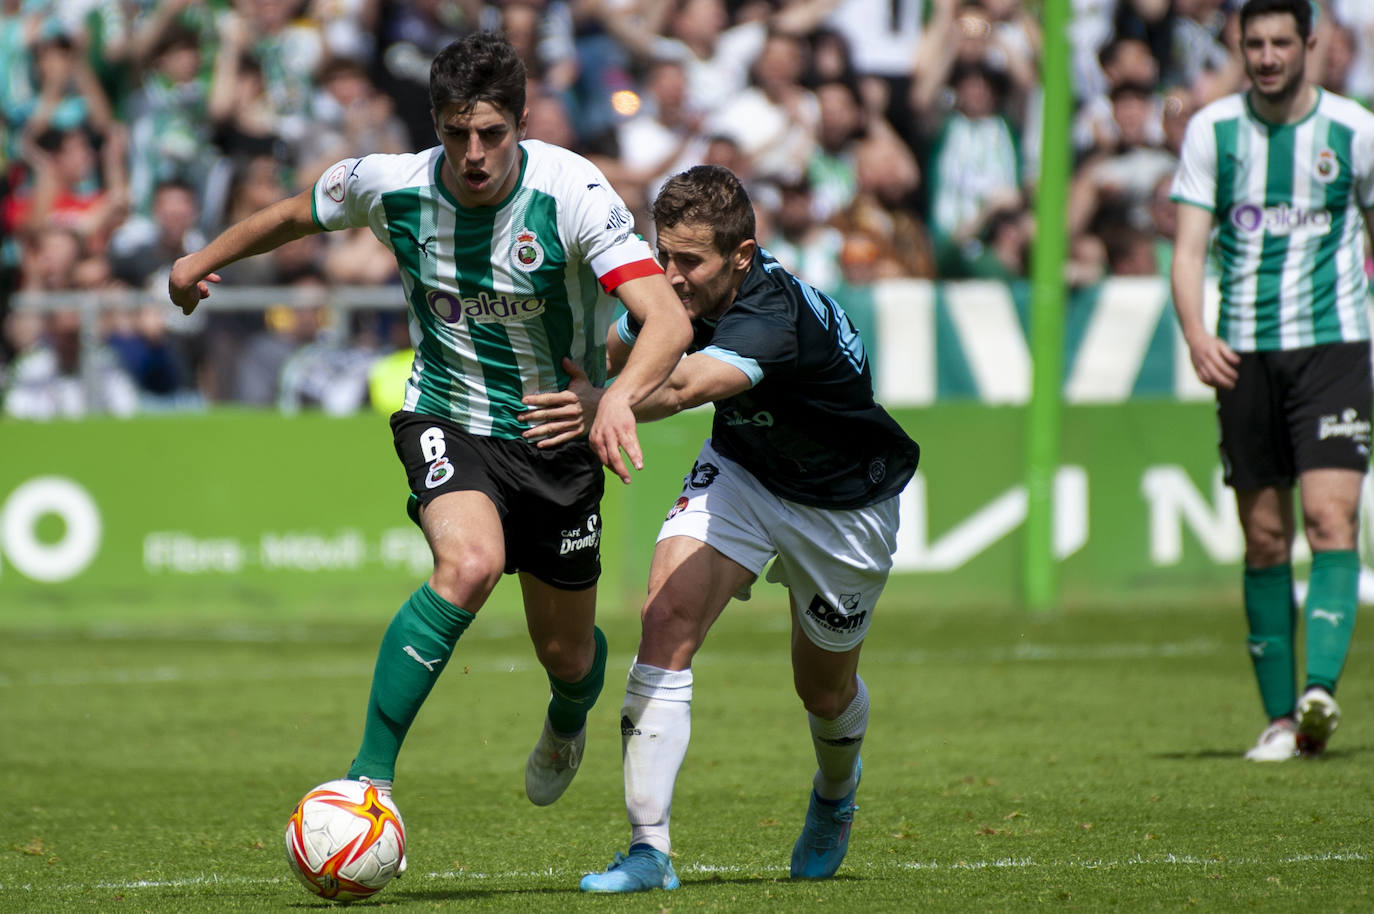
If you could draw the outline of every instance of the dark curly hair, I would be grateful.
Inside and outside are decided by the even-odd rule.
[[[512,115],[518,121],[526,107],[526,71],[523,63],[510,43],[499,33],[485,31],[472,33],[451,43],[436,56],[431,65],[429,88],[431,106],[436,118],[445,106],[454,105],[465,115],[478,103],[484,101]]]

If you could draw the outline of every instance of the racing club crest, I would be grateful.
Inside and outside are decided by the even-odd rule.
[[[525,272],[531,272],[541,266],[544,260],[544,252],[537,239],[536,233],[524,227],[517,235],[511,250],[511,260],[515,267]]]
[[[454,475],[455,469],[452,463],[445,457],[441,456],[431,464],[425,479],[426,488],[432,489],[441,485]]]
[[[1320,150],[1317,154],[1314,166],[1314,175],[1318,181],[1328,184],[1332,182],[1339,176],[1340,170],[1339,160],[1333,150],[1328,147]]]
[[[344,163],[339,163],[326,177],[324,183],[324,191],[328,198],[336,203],[342,203],[345,196],[345,186],[347,171]]]

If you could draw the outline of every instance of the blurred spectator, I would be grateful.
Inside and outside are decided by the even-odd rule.
[[[431,148],[437,143],[430,107],[428,88],[430,64],[437,52],[467,31],[475,29],[480,19],[483,5],[479,0],[382,0],[379,17],[375,83],[380,91],[395,102],[398,116],[406,126],[410,137],[410,149],[419,150]]]
[[[310,0],[308,7],[308,17],[319,24],[326,56],[363,61],[372,59],[375,52],[375,40],[374,35],[378,22],[382,3],[378,0]]]
[[[664,180],[703,160],[707,142],[702,132],[702,117],[688,106],[685,68],[680,61],[660,60],[651,63],[646,74],[643,104],[638,113],[618,125],[617,136],[620,158],[635,186],[633,190],[618,183],[617,188],[635,213],[643,212],[642,206],[635,206],[627,194],[652,200]]]
[[[977,230],[976,245],[964,266],[965,277],[975,279],[995,279],[1007,282],[1023,279],[1028,275],[1030,243],[1034,236],[1034,219],[1023,200],[1012,199],[987,210],[982,224]]]
[[[13,418],[39,420],[81,417],[92,414],[106,413],[122,417],[131,415],[137,410],[137,392],[133,382],[108,346],[82,345],[83,319],[76,311],[62,311],[44,315],[16,313],[9,316],[6,327],[9,343],[17,353],[7,370],[3,391],[3,412]]]
[[[1138,227],[1148,220],[1144,213],[1157,180],[1176,171],[1177,157],[1162,146],[1163,134],[1159,108],[1150,86],[1126,83],[1113,88],[1112,103],[1118,139],[1112,152],[1094,156],[1080,167],[1073,177],[1069,196],[1068,227],[1071,235],[1081,232],[1105,207],[1112,207],[1126,220]]]
[[[919,133],[916,117],[910,102],[913,61],[917,60],[927,11],[932,13],[930,18],[939,18],[941,9],[953,6],[954,0],[843,0],[827,19],[827,25],[845,40],[848,59],[860,81],[866,107],[883,113],[908,143],[916,143]],[[832,77],[850,74],[830,73]]]
[[[324,272],[331,283],[343,285],[382,285],[400,281],[400,274],[395,258],[367,227],[330,232],[326,241],[326,251],[323,263]]]
[[[566,105],[572,102],[571,91],[578,75],[578,60],[574,42],[573,10],[565,0],[498,0],[484,9],[482,28],[503,32],[524,62],[534,91],[560,96]]]
[[[793,179],[803,171],[813,149],[819,120],[818,104],[814,95],[800,84],[801,78],[808,68],[808,45],[796,36],[774,31],[769,33],[750,71],[750,84],[712,116],[709,127],[713,133],[731,135],[753,164],[753,175],[759,179]]]
[[[209,108],[215,146],[224,154],[230,165],[246,157],[266,155],[286,155],[279,133],[279,118],[269,95],[261,61],[249,49],[252,34],[242,17],[231,13],[224,17],[221,42],[216,61]],[[207,192],[207,207],[210,203],[211,192]]]
[[[1075,117],[1073,138],[1075,150],[1080,155],[1088,155],[1094,151],[1109,150],[1117,145],[1120,136],[1113,116],[1110,94],[1114,88],[1123,85],[1156,86],[1159,80],[1159,70],[1147,44],[1138,38],[1113,37],[1100,51],[1099,56],[1103,78],[1102,91],[1085,97]],[[1151,142],[1160,138],[1152,136]]]
[[[1233,57],[1220,39],[1225,16],[1221,13],[1222,0],[1173,0],[1172,52],[1168,68],[1163,71],[1162,81],[1165,86],[1191,88],[1209,74],[1223,74],[1231,69]]]
[[[133,217],[125,222],[110,240],[109,253],[115,276],[129,285],[141,289],[147,287],[154,274],[169,267],[178,257],[204,246],[206,239],[199,228],[201,214],[198,196],[194,187],[182,180],[169,179],[161,182],[154,191],[150,217]]]
[[[1174,25],[1176,18],[1172,0],[1118,0],[1114,25],[1114,33],[1117,37],[1135,39],[1144,43],[1155,63],[1156,71],[1161,74],[1172,72],[1174,51]]]
[[[1344,25],[1327,21],[1318,27],[1318,40],[1323,49],[1320,67],[1315,75],[1318,84],[1331,91],[1355,98],[1368,106],[1369,97],[1361,98],[1351,91],[1350,84],[1358,59],[1358,37],[1352,29]]]
[[[28,105],[16,108],[23,130],[30,135],[42,134],[50,128],[63,131],[84,127],[99,135],[110,129],[114,114],[110,103],[87,61],[83,48],[77,45],[81,36],[62,31],[53,31],[54,25],[51,19],[48,23],[48,33],[33,45],[32,58],[36,81],[35,92]],[[42,27],[30,19],[29,28]]]
[[[396,116],[392,101],[376,90],[365,67],[357,61],[345,58],[331,58],[322,64],[317,79],[319,89],[315,94],[308,131],[311,141],[303,147],[298,169],[299,183],[315,180],[328,166],[341,159],[365,153],[393,154],[413,151],[403,122]]]
[[[7,203],[4,225],[10,231],[32,231],[47,225],[58,225],[76,231],[83,243],[102,250],[111,232],[128,214],[124,132],[116,125],[110,127],[99,151],[85,128],[53,129],[26,140],[23,147],[34,178],[26,191],[15,194]]]
[[[1353,35],[1355,40],[1354,58],[1345,79],[1346,92],[1352,97],[1366,102],[1374,98],[1374,5],[1366,0],[1329,0],[1331,17]],[[1319,26],[1323,17],[1316,17]]]
[[[810,182],[803,176],[781,185],[777,210],[767,221],[771,226],[771,231],[760,233],[760,241],[788,270],[816,288],[831,289],[841,281],[840,255],[844,242],[844,235],[835,227],[818,222],[814,217]]]
[[[198,34],[185,26],[176,25],[166,29],[152,55],[152,68],[144,75],[142,85],[129,99],[127,115],[129,119],[130,202],[134,213],[145,216],[151,212],[155,189],[164,181],[175,179],[189,185],[199,198],[214,161],[211,139],[210,114],[211,79],[203,72]]]
[[[184,355],[169,336],[167,324],[168,310],[159,303],[151,302],[135,309],[112,309],[105,314],[102,336],[136,386],[139,393],[140,405],[145,408],[164,408],[187,404],[180,397],[189,394],[190,374]]]
[[[806,165],[806,172],[812,192],[813,214],[818,220],[827,220],[850,203],[857,191],[856,151],[859,143],[867,133],[867,116],[861,105],[857,86],[852,81],[836,78],[820,82],[815,88],[819,118],[816,133],[816,144]]]
[[[936,275],[935,249],[930,234],[910,203],[918,178],[915,162],[907,148],[894,138],[892,142],[865,143],[859,147],[856,161],[858,192],[847,208],[831,221],[846,234],[846,249],[851,240],[859,240],[854,266],[860,267],[875,278],[913,277],[932,278]],[[863,252],[867,249],[863,239],[880,240],[872,262],[865,261]],[[846,270],[846,275],[852,283],[853,270]],[[842,249],[842,265],[846,255]]]
[[[303,17],[303,0],[238,0],[243,22],[247,26],[250,51],[260,64],[265,92],[275,119],[275,133],[297,154],[307,137],[314,93],[313,76],[324,56],[324,46],[319,24]],[[298,155],[292,154],[288,161],[295,161]]]
[[[282,372],[292,356],[304,346],[315,341],[330,317],[324,305],[325,291],[324,276],[318,272],[300,277],[294,285],[302,291],[304,301],[275,304],[262,311],[260,328],[247,339],[236,363],[235,401],[263,407],[276,404],[282,394]]]
[[[25,236],[24,254],[21,272],[21,290],[29,292],[74,290],[77,266],[87,255],[87,247],[80,233],[72,227],[56,223],[38,226]]]
[[[963,62],[950,74],[949,83],[954,92],[954,107],[940,123],[927,170],[930,188],[930,229],[942,261],[963,256],[954,250],[972,238],[985,218],[985,209],[991,200],[1003,200],[1020,192],[1019,163],[1015,134],[1000,109],[1006,85],[1002,76],[982,62]]]

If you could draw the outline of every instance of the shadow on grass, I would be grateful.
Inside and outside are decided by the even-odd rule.
[[[1230,759],[1243,760],[1244,749],[1230,748],[1226,749],[1201,749],[1185,751],[1153,753],[1150,757],[1161,760],[1180,761],[1188,761],[1218,759]],[[1369,746],[1348,747],[1328,749],[1320,757],[1299,759],[1303,763],[1314,764],[1327,760],[1340,760],[1370,753],[1374,748]]]
[[[474,900],[529,895],[564,897],[571,893],[590,897],[594,895],[633,894],[648,897],[660,897],[666,895],[676,898],[686,889],[720,886],[755,886],[767,883],[805,887],[820,882],[827,884],[865,882],[862,877],[840,874],[825,880],[794,879],[766,876],[710,877],[695,879],[684,879],[678,889],[667,892],[660,890],[638,893],[581,893],[575,884],[567,888],[523,888],[514,886],[502,888],[440,888],[393,892],[386,896],[387,900],[440,901]],[[372,901],[350,903],[349,908],[366,907]]]

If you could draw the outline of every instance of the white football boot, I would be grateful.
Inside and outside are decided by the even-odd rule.
[[[1274,762],[1285,761],[1297,755],[1297,727],[1291,719],[1283,718],[1272,723],[1262,732],[1254,746],[1245,753],[1245,758],[1254,761]]]
[[[1328,740],[1339,724],[1340,710],[1332,695],[1320,687],[1311,687],[1305,691],[1298,703],[1297,716],[1297,748],[1303,756],[1317,756],[1324,751]]]
[[[528,759],[525,774],[525,785],[528,798],[536,806],[547,806],[556,801],[566,790],[575,775],[584,751],[586,739],[586,726],[570,738],[557,735],[546,716],[541,736]]]

